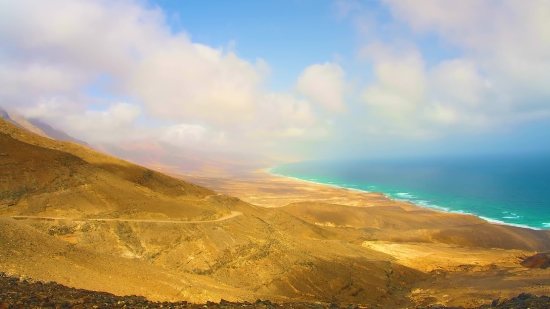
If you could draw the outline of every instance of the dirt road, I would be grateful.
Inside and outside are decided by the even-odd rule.
[[[78,222],[87,221],[107,221],[130,222],[136,222],[159,223],[164,223],[187,224],[210,223],[223,221],[234,218],[238,216],[242,215],[242,212],[232,211],[230,215],[225,216],[215,220],[195,221],[164,220],[144,219],[131,219],[109,218],[72,218],[50,217],[28,216],[11,216],[12,218],[17,219],[32,219],[55,220],[69,220]]]

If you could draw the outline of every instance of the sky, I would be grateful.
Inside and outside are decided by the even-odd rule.
[[[550,152],[550,0],[476,0],[456,1],[434,0],[268,0],[264,1],[88,0],[0,0],[0,105],[29,117],[39,118],[75,137],[93,143],[117,143],[148,140],[160,141],[177,146],[211,151],[252,153],[287,159],[355,158]]]

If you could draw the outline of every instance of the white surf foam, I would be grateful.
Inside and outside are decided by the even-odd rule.
[[[418,206],[438,211],[449,213],[464,214],[476,216],[488,222],[501,225],[504,225],[517,227],[535,230],[542,230],[541,228],[537,228],[526,225],[520,224],[510,223],[499,220],[489,218],[472,213],[467,212],[460,210],[452,210],[446,207],[431,204],[426,201],[422,200],[411,200],[405,199],[393,198],[388,194],[381,192],[386,198],[395,200],[399,200],[411,203]],[[368,190],[345,187],[337,185],[314,181],[301,179],[300,178],[283,175],[271,172],[272,169],[265,170],[270,174],[291,179],[308,182],[321,185],[361,192],[370,193],[374,191],[368,191]],[[396,194],[397,195],[401,194],[405,195],[409,195],[413,198],[415,197],[405,192],[401,192]],[[543,226],[550,228],[550,223],[542,223]],[[519,218],[522,216],[518,216],[514,213],[509,213],[509,214],[516,216],[515,218]],[[367,188],[375,188],[374,186],[370,186]],[[509,212],[505,212],[502,213],[507,213]]]
[[[400,192],[395,194],[398,196],[404,198],[409,198],[407,199],[415,198],[415,196],[409,193],[405,192]]]
[[[537,228],[521,224],[515,224],[493,219],[481,216],[478,215],[478,217],[482,219],[491,223],[502,225],[512,226],[517,227],[530,229],[535,230],[542,230],[539,228]]]
[[[345,187],[338,185],[336,185],[331,183],[327,183],[321,182],[314,180],[301,179],[301,178],[283,175],[272,172],[270,170],[266,170],[269,174],[282,177],[310,183],[328,186],[336,188],[345,189],[349,189],[347,190],[362,192],[367,193],[371,193],[371,191],[360,189]]]

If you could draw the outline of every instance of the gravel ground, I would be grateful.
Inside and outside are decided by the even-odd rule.
[[[70,288],[52,282],[48,283],[36,282],[14,277],[9,277],[0,272],[0,309],[25,308],[76,308],[80,309],[117,308],[206,308],[260,308],[265,309],[272,308],[315,309],[328,308],[333,309],[344,308],[348,309],[369,308],[375,308],[352,305],[341,307],[335,304],[295,303],[274,304],[267,300],[258,300],[253,303],[246,302],[238,303],[223,301],[219,303],[208,302],[204,304],[191,304],[184,301],[175,303],[162,302],[152,302],[141,296],[117,296],[107,293]],[[479,307],[479,309],[499,308],[506,309],[518,308],[527,309],[550,309],[550,297],[546,296],[539,297],[528,294],[521,294],[514,298],[506,300],[495,300],[490,304]],[[425,309],[436,309],[453,308],[440,305],[433,305],[426,307],[418,307]]]

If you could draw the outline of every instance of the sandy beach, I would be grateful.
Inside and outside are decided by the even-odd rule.
[[[227,195],[234,196],[252,204],[266,208],[281,207],[293,203],[308,201],[313,202],[319,202],[361,207],[378,206],[393,206],[397,204],[408,209],[416,209],[421,208],[411,204],[394,201],[387,198],[381,193],[369,193],[316,183],[270,174],[268,168],[244,174],[240,174],[230,177],[220,177],[204,175],[186,175],[179,173],[168,173],[169,175],[195,183]]]
[[[447,305],[478,306],[490,299],[509,298],[521,291],[542,295],[550,289],[550,271],[543,269],[529,269],[520,265],[521,261],[537,252],[549,250],[548,236],[550,231],[539,231],[492,223],[471,215],[447,213],[420,207],[406,202],[389,199],[382,193],[369,193],[272,175],[264,169],[250,174],[233,178],[212,178],[205,176],[175,176],[265,208],[279,208],[315,225],[341,231],[348,239],[353,238],[356,231],[369,232],[367,238],[353,239],[364,247],[389,255],[393,261],[429,275],[429,279],[415,285],[410,292],[410,297],[421,303],[436,300]]]

